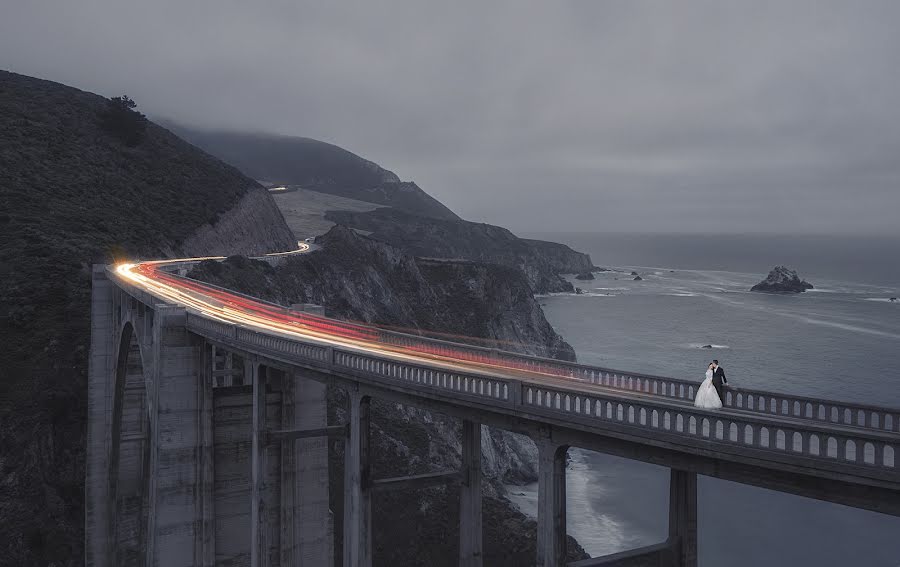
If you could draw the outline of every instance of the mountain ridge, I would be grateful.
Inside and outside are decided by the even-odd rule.
[[[401,209],[421,216],[445,219],[460,219],[455,213],[412,182],[402,180],[394,173],[369,160],[336,145],[305,137],[217,130],[202,130],[171,122],[165,122],[168,128],[190,142],[236,167],[251,177],[280,185],[292,185],[334,195]]]

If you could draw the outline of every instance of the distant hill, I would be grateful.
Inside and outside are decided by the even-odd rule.
[[[217,157],[233,165],[250,177],[279,184],[298,185],[303,188],[361,201],[392,207],[423,216],[444,219],[459,219],[456,214],[421,189],[415,183],[401,181],[397,175],[359,156],[337,146],[309,138],[193,129],[172,122],[165,125],[185,139]]]
[[[210,250],[282,250],[296,242],[267,192],[253,180],[149,121],[139,140],[127,140],[102,125],[110,102],[103,97],[49,81],[0,71],[0,366],[0,539],[0,565],[80,565],[83,561],[84,438],[86,422],[86,382],[89,340],[91,263],[107,263],[116,258],[153,257]]]

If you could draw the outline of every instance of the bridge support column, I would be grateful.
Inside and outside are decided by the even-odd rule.
[[[197,565],[203,555],[201,534],[206,512],[202,504],[205,479],[202,465],[204,437],[201,409],[206,405],[207,385],[201,365],[201,340],[187,331],[185,309],[170,305],[156,305],[153,321],[152,372],[147,394],[150,418],[150,450],[149,527],[146,564],[185,567]]]
[[[266,513],[264,500],[266,465],[266,443],[264,438],[266,429],[266,372],[261,369],[258,362],[248,359],[244,364],[249,365],[248,369],[253,390],[252,399],[251,462],[251,477],[250,488],[251,492],[250,557],[250,567],[265,567],[268,563],[266,535]]]
[[[462,478],[460,498],[459,530],[460,538],[460,567],[482,567],[482,480],[481,457],[481,425],[465,419],[462,424]]]
[[[566,559],[566,494],[565,461],[567,447],[559,445],[547,439],[537,440],[539,455],[537,525],[537,567],[561,567],[565,565]]]
[[[670,478],[669,527],[669,541],[675,543],[676,555],[676,566],[681,567],[697,567],[697,473],[671,469]]]
[[[331,523],[329,504],[328,464],[328,436],[310,438],[291,438],[281,442],[281,566],[316,567],[322,565],[333,566]],[[325,429],[327,425],[326,390],[325,384],[304,378],[301,372],[285,380],[282,385],[282,427],[286,429],[303,430]]]
[[[199,380],[199,425],[200,429],[199,458],[200,471],[199,478],[199,492],[198,496],[200,517],[198,554],[195,564],[204,567],[215,567],[215,514],[214,419],[213,385],[214,347],[208,344],[202,344],[201,349]]]
[[[371,482],[369,464],[369,413],[370,399],[351,389],[348,396],[349,400],[348,416],[350,433],[345,446],[345,493],[344,506],[343,567],[370,567],[372,562],[371,499]]]
[[[111,428],[113,385],[115,372],[116,324],[113,303],[113,285],[106,276],[105,266],[94,264],[92,272],[91,337],[88,380],[88,419],[86,455],[85,508],[85,566],[90,567],[104,567],[111,564],[109,554],[111,536],[109,532],[110,520],[108,516],[109,486],[109,432]]]

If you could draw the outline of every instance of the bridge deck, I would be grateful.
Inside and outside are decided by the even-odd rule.
[[[128,293],[149,306],[161,300],[182,304],[188,310],[187,327],[193,332],[234,349],[266,358],[287,368],[298,367],[319,371],[342,381],[400,393],[416,400],[441,402],[445,408],[481,412],[487,424],[489,415],[508,416],[601,436],[690,455],[781,471],[790,474],[900,491],[900,473],[895,455],[900,448],[900,410],[778,393],[728,388],[723,409],[713,410],[693,407],[697,382],[606,369],[438,340],[302,313],[199,282],[152,270],[135,279],[117,272],[114,280]],[[900,511],[895,492],[890,509]]]

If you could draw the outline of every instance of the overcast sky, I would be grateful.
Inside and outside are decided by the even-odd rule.
[[[599,2],[333,2],[193,0],[131,2],[119,0],[0,0],[0,67],[65,83],[108,96],[128,93],[146,113],[205,127],[263,131],[312,137],[343,146],[411,180],[468,219],[502,224],[520,232],[551,230],[850,232],[900,232],[900,1]]]

